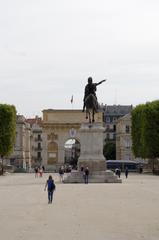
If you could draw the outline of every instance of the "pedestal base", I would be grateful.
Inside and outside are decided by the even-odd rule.
[[[80,171],[82,165],[84,168],[88,167],[90,172],[99,171],[105,171],[106,169],[106,161],[103,155],[103,135],[104,129],[101,123],[95,123],[91,124],[86,123],[82,124],[80,129],[79,132],[80,134],[81,150],[80,156],[78,160],[78,170]]]
[[[73,171],[69,174],[65,174],[64,181],[64,183],[85,183],[84,179],[83,172],[80,171],[81,167],[84,167],[84,170],[87,166],[89,169],[89,175],[88,182],[91,183],[121,183],[121,179],[118,178],[113,172],[108,170],[106,172],[106,161],[103,155],[103,135],[104,129],[101,123],[95,123],[91,124],[83,123],[79,131],[80,135],[81,148],[81,152],[80,156],[78,160],[78,171]]]
[[[88,180],[89,183],[121,183],[122,181],[111,171],[109,170],[105,170],[107,171],[95,171],[90,174]],[[77,171],[72,171],[71,173],[67,174],[65,174],[63,182],[66,183],[82,183],[86,182],[84,180],[83,172]]]
[[[80,159],[79,163],[78,164],[78,168],[79,172],[82,166],[83,166],[85,170],[86,167],[90,168],[88,169],[92,171],[90,172],[98,171],[102,171],[106,170],[106,160],[104,159],[105,160],[101,159],[94,159],[96,160],[88,159]]]

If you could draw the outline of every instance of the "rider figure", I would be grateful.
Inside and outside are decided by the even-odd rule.
[[[82,111],[84,112],[86,106],[85,101],[87,97],[91,94],[93,94],[97,101],[96,90],[97,90],[96,86],[104,82],[105,81],[107,80],[103,80],[97,83],[93,83],[92,81],[92,77],[89,77],[88,79],[88,83],[85,87],[84,100],[83,98],[84,103],[83,105],[83,109]]]

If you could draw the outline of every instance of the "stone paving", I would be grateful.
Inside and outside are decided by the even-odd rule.
[[[47,192],[44,191],[44,187],[48,174],[46,174],[41,178],[35,178],[34,174],[14,174],[12,175],[0,176],[0,239],[5,240],[93,240],[159,240],[159,177],[148,175],[130,174],[127,180],[122,174],[123,184],[60,184],[58,174],[53,174],[56,184],[56,189],[53,204],[47,204]]]

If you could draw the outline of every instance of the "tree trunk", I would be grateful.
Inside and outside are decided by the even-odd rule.
[[[1,169],[2,175],[4,174],[4,170],[3,161],[3,156],[1,156],[2,161],[2,165]]]
[[[155,169],[155,159],[153,157],[152,162],[152,172],[154,175]]]

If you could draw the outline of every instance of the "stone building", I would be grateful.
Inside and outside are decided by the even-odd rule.
[[[29,169],[31,167],[39,166],[44,165],[46,169],[51,170],[57,169],[61,165],[68,164],[72,162],[70,161],[76,162],[80,154],[80,142],[78,130],[83,122],[88,122],[85,117],[85,113],[80,110],[54,110],[51,109],[43,111],[43,119],[38,117],[26,119],[20,115],[17,116],[16,134],[16,141],[13,154],[9,158],[7,163],[13,165],[17,168]],[[102,112],[95,115],[95,121],[102,122]],[[72,143],[70,149],[68,145],[71,139]]]
[[[85,113],[82,113],[81,110],[57,110],[50,109],[46,110],[43,110],[43,119],[37,116],[34,118],[25,119],[22,115],[17,115],[16,137],[16,141],[13,154],[9,158],[8,163],[14,165],[19,168],[24,168],[24,169],[37,166],[44,165],[46,169],[57,169],[58,165],[68,164],[72,161],[77,162],[78,157],[80,156],[80,148],[79,129],[82,123],[89,121],[85,119]],[[106,129],[102,138],[108,142],[110,141],[116,143],[116,147],[117,159],[133,159],[133,156],[131,152],[131,136],[128,130],[124,130],[122,126],[127,120],[127,125],[131,124],[130,118],[129,114],[123,117],[127,112],[131,112],[132,106],[109,105],[103,107],[104,112],[100,112],[95,115],[95,122],[103,123],[104,119],[104,126]],[[71,139],[72,147],[68,147]],[[130,125],[129,131],[131,131],[131,127]],[[117,139],[115,138],[117,133]]]
[[[127,114],[123,117],[118,119],[116,126],[116,159],[121,160],[133,160],[135,159],[132,151],[132,146],[131,129],[131,113]]]
[[[43,161],[42,158],[43,145],[42,128],[42,119],[40,117],[36,116],[34,117],[36,118],[30,118],[26,119],[26,122],[30,124],[31,134],[30,144],[31,158],[31,163],[32,167],[39,166],[41,166]]]
[[[17,168],[21,168],[26,169],[31,167],[31,163],[30,146],[30,135],[31,133],[30,126],[26,121],[23,115],[17,115],[16,126],[16,139],[13,152],[9,157],[7,160],[7,163],[16,167]]]
[[[89,121],[85,119],[85,113],[84,113],[80,110],[56,110],[50,109],[46,110],[43,110],[43,120],[42,124],[43,136],[43,145],[42,158],[42,162],[46,169],[56,169],[61,165],[66,164],[65,160],[69,154],[67,150],[67,156],[64,154],[66,154],[65,147],[66,142],[70,140],[70,139],[74,139],[78,146],[78,151],[77,153],[79,157],[79,153],[80,140],[79,135],[79,128],[81,127],[81,123],[87,122]],[[99,112],[99,113],[95,115],[95,121],[98,122],[103,122],[102,116],[102,112]],[[74,148],[73,151],[75,151]]]
[[[115,143],[116,141],[116,126],[118,119],[122,117],[131,112],[132,108],[132,105],[105,105],[102,107],[103,111],[103,120],[105,124],[105,134],[104,139],[105,137],[106,142],[110,142],[110,141]]]

